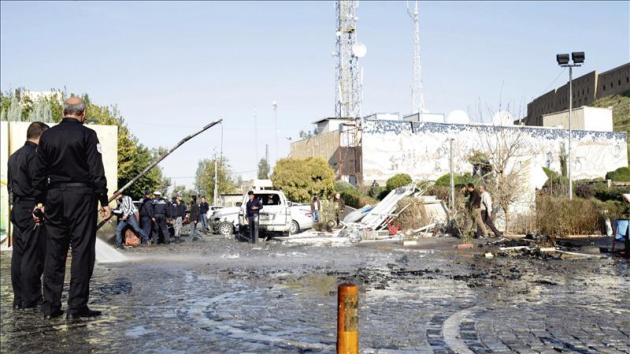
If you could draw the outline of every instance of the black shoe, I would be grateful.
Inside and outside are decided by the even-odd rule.
[[[90,309],[86,307],[85,309],[77,311],[71,312],[69,311],[65,318],[68,320],[77,320],[83,318],[88,318],[97,317],[102,315],[102,311],[90,310]]]
[[[56,318],[57,318],[63,315],[64,311],[60,309],[56,310],[49,314],[45,314],[44,317],[46,320],[50,320]]]

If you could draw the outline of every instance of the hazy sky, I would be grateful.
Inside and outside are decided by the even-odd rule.
[[[224,117],[224,152],[236,174],[252,177],[268,143],[275,158],[272,100],[278,101],[280,155],[289,152],[289,137],[296,137],[300,130],[312,129],[311,122],[334,113],[334,88],[335,2],[88,2],[1,2],[1,45],[0,84],[2,91],[22,86],[35,91],[66,87],[69,92],[88,93],[96,104],[116,104],[133,132],[145,145],[169,147],[186,135],[218,117]],[[629,2],[527,2],[420,2],[422,66],[426,107],[433,112],[447,113],[455,108],[476,112],[480,101],[484,112],[508,106],[515,115],[525,114],[525,104],[532,98],[566,82],[568,74],[555,65],[555,53],[585,50],[587,63],[576,71],[576,76],[593,70],[604,71],[630,61],[630,9]],[[366,44],[369,51],[360,63],[364,68],[364,102],[361,112],[408,112],[410,105],[412,26],[403,2],[364,2],[359,3],[358,39]],[[166,174],[180,184],[192,185],[198,160],[211,156],[220,143],[220,129],[215,129],[191,141],[162,163]]]

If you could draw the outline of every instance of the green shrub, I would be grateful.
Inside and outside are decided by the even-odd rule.
[[[290,158],[280,159],[276,163],[271,179],[275,188],[283,190],[289,200],[300,202],[309,202],[313,195],[319,195],[325,198],[331,194],[334,188],[334,172],[325,160],[319,157],[302,159]]]
[[[471,183],[477,184],[478,179],[474,177],[470,173],[466,173],[462,175],[454,174],[454,183],[456,187],[465,185]],[[437,179],[434,186],[445,187],[450,187],[450,174],[445,174]]]
[[[400,187],[408,185],[412,183],[412,179],[409,174],[400,173],[402,174],[397,174],[388,179],[386,183],[386,189],[388,192]]]
[[[630,168],[628,167],[623,167],[619,168],[614,171],[608,172],[606,175],[606,179],[609,179],[613,181],[620,182],[630,182]]]
[[[335,182],[335,188],[336,192],[340,193],[341,197],[344,201],[345,205],[350,206],[356,208],[360,208],[368,204],[373,205],[377,203],[377,201],[370,197],[361,193],[357,188],[346,182],[340,181]]]
[[[597,234],[601,232],[601,222],[602,210],[598,201],[579,198],[574,198],[572,201],[565,197],[558,197],[539,195],[536,201],[536,220],[539,232],[552,237],[572,235],[586,235]]]
[[[382,199],[381,196],[386,189],[384,189],[386,188],[378,185],[379,184],[375,184],[371,186],[368,191],[368,196],[372,198],[381,200]]]

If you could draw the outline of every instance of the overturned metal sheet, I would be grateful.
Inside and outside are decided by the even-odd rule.
[[[396,189],[390,192],[387,196],[365,215],[361,221],[363,226],[375,229],[379,226],[396,210],[398,202],[404,198],[413,194],[416,188],[415,184],[411,184]]]

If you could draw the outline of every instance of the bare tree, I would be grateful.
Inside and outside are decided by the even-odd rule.
[[[483,152],[486,156],[490,172],[485,177],[489,190],[493,195],[493,199],[503,212],[505,217],[505,233],[509,232],[510,212],[510,207],[521,199],[526,192],[527,184],[527,177],[529,166],[529,159],[533,152],[531,148],[527,143],[522,129],[517,127],[490,126],[488,127],[480,127],[483,147]]]

